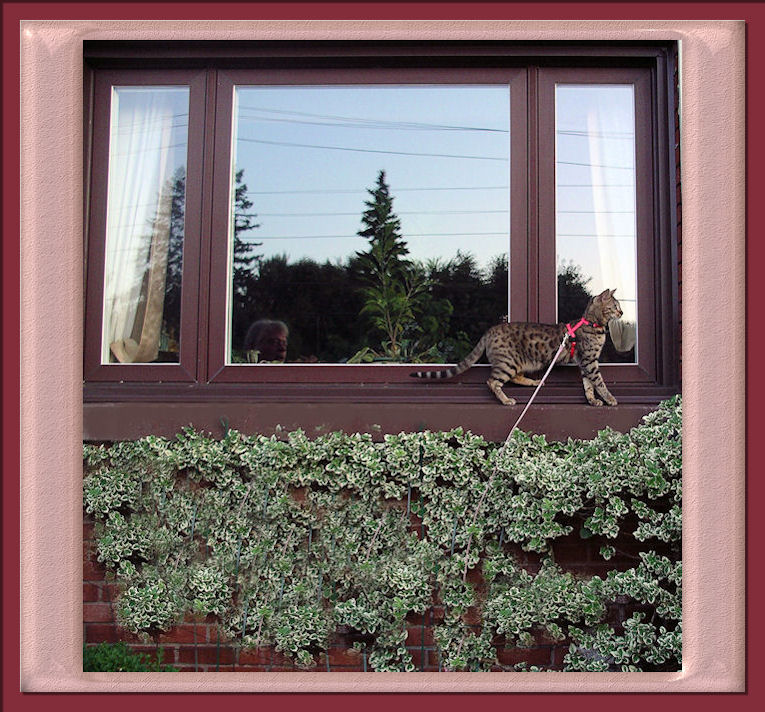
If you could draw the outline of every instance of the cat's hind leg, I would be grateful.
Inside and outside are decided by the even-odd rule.
[[[491,370],[489,378],[486,383],[489,388],[499,401],[504,405],[508,406],[515,405],[516,401],[512,398],[508,397],[502,390],[502,386],[509,380],[514,380],[515,375],[495,366]]]

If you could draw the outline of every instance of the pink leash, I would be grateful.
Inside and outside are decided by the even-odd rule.
[[[542,378],[536,388],[523,410],[508,434],[501,449],[496,458],[494,469],[488,481],[474,513],[470,531],[474,527],[486,496],[491,486],[491,484],[497,472],[498,464],[506,448],[513,433],[531,405],[533,401],[558,359],[565,346],[567,338],[571,335],[584,323],[590,324],[583,319],[572,329],[567,323],[568,333],[564,335],[563,339],[555,355]],[[470,547],[472,539],[472,533],[469,537],[465,555],[465,565],[463,575],[463,580],[465,580],[468,569]]]

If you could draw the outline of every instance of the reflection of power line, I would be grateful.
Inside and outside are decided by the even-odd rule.
[[[290,190],[253,190],[245,191],[249,195],[288,195],[311,194],[365,194],[369,191],[365,188],[342,188],[340,189],[312,189]],[[499,190],[509,190],[508,184],[498,186],[461,186],[396,188],[391,191],[395,194],[405,192],[455,191],[476,191]],[[578,183],[576,184],[557,184],[557,188],[634,188],[634,184],[619,184],[615,183],[599,184],[590,184]]]
[[[594,234],[590,233],[586,234],[575,234],[557,233],[557,237],[577,237],[594,239],[595,238],[634,238],[636,234]]]
[[[161,120],[152,120],[146,122],[146,124],[139,123],[131,125],[125,125],[118,123],[116,129],[113,133],[121,134],[127,136],[135,136],[139,134],[152,133],[157,133],[163,130],[174,130],[188,127],[188,122],[165,124],[161,123]],[[158,127],[153,127],[148,124],[158,124]],[[139,128],[135,128],[136,124]]]
[[[264,122],[297,124],[304,126],[315,126],[333,129],[346,129],[401,131],[449,131],[510,133],[507,130],[471,127],[428,126],[399,126],[382,122],[378,125],[347,122],[310,121],[304,120],[255,116],[240,116],[239,121]]]
[[[634,133],[630,132],[609,132],[605,131],[601,132],[585,130],[568,130],[562,129],[556,131],[557,134],[562,135],[582,137],[595,137],[615,139],[621,139],[619,140],[629,139],[634,137]]]
[[[589,167],[595,167],[611,169],[630,170],[634,170],[634,166],[619,166],[600,164],[596,164],[581,162],[566,161],[562,161],[558,160],[555,164],[562,165],[567,165]]]
[[[325,217],[348,216],[360,216],[360,211],[353,212],[328,212],[306,213],[237,213],[235,214],[249,217]],[[451,211],[397,211],[396,215],[449,215],[472,214],[507,214],[509,210],[453,210]]]
[[[559,214],[627,214],[634,214],[635,210],[557,210],[556,212]]]
[[[245,241],[252,241],[259,242],[265,240],[327,239],[338,239],[361,238],[361,235],[352,235],[346,234],[344,235],[307,235],[255,237],[241,238]],[[506,236],[509,234],[505,231],[499,232],[477,232],[455,233],[421,233],[415,234],[409,233],[403,236],[404,238],[419,237],[446,237],[469,236],[482,236],[499,235]]]
[[[388,120],[320,114],[305,112],[248,107],[242,106],[239,110],[265,113],[326,119],[334,121],[349,122],[347,125],[372,128],[392,128],[410,130],[433,130],[468,131],[510,133],[507,129],[502,129],[457,125],[449,125],[418,122],[388,121]],[[299,123],[304,123],[300,121],[290,120]],[[282,121],[291,121],[286,118]]]
[[[468,155],[425,153],[371,149],[321,145],[305,144],[286,142],[271,141],[256,139],[239,138],[238,141],[253,143],[302,148],[369,153],[392,155],[398,155],[422,157],[436,157],[458,159],[485,160],[508,162],[508,157],[497,157]]]

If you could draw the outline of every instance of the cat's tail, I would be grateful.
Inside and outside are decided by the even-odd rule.
[[[486,340],[486,335],[484,335],[469,354],[460,362],[451,368],[439,371],[419,371],[410,373],[410,377],[433,379],[447,379],[452,378],[468,370],[471,366],[475,364],[484,352]]]

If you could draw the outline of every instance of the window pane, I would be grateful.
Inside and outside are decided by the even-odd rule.
[[[453,362],[465,355],[487,327],[508,312],[507,287],[509,232],[509,86],[380,85],[376,86],[242,86],[235,88],[231,223],[229,363],[270,361],[342,363],[391,362]],[[286,354],[282,327],[263,327],[263,320],[283,322],[289,330]]]
[[[558,285],[558,321],[578,320],[582,315],[588,298],[608,288],[615,289],[624,314],[623,319],[610,323],[601,361],[635,362],[637,334],[635,124],[634,90],[632,85],[560,85],[556,86],[556,230]]]
[[[181,280],[184,224],[189,87],[114,87],[112,91],[110,132],[102,363],[179,362]]]

